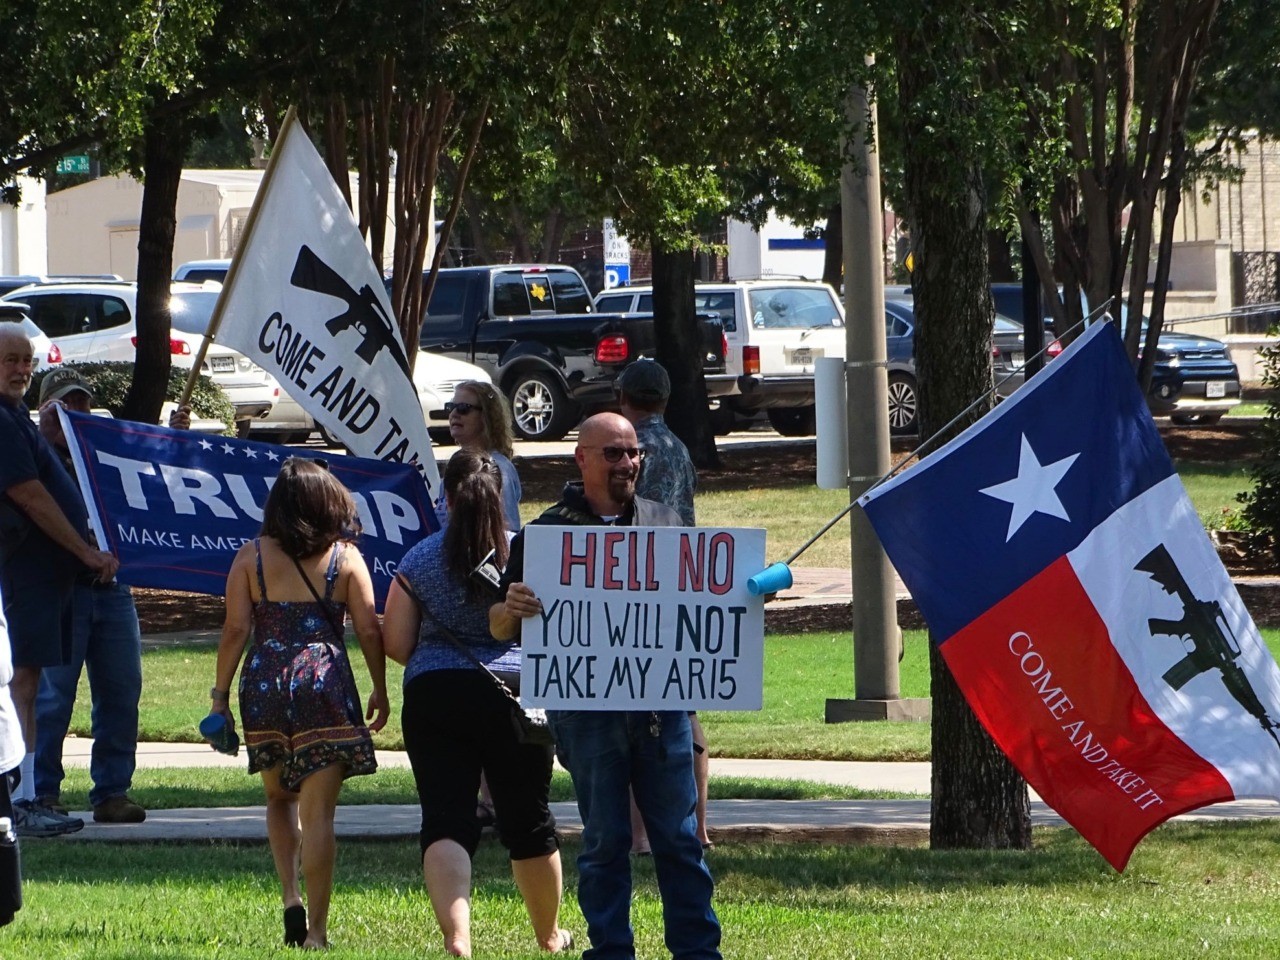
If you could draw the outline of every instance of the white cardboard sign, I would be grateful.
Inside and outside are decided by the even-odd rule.
[[[523,621],[522,700],[526,705],[575,710],[759,710],[762,705],[763,661],[763,603],[747,591],[747,579],[764,568],[765,530],[738,528],[529,526],[525,528],[524,579],[542,602],[542,612]]]

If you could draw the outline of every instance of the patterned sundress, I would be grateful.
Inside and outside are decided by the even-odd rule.
[[[261,600],[253,607],[254,639],[244,659],[239,687],[240,709],[251,774],[282,764],[281,782],[293,791],[307,775],[335,763],[346,764],[346,777],[375,773],[377,760],[344,644],[338,641],[331,623],[341,625],[345,620],[346,604],[331,601],[341,545],[334,545],[326,575],[324,601],[329,608],[331,621],[316,601],[270,601],[267,595],[259,541],[254,541]]]

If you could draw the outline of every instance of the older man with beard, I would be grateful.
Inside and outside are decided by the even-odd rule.
[[[666,945],[675,960],[720,960],[720,925],[711,905],[713,884],[696,831],[696,792],[689,718],[684,711],[556,711],[547,711],[560,760],[572,776],[583,825],[578,897],[592,943],[583,960],[632,960],[636,954],[630,916],[632,885],[630,857],[631,837],[628,790],[632,792],[648,832],[663,909]],[[606,413],[591,417],[580,426],[575,458],[583,480],[566,484],[561,500],[529,525],[632,526],[680,526],[680,516],[671,508],[635,495],[635,483],[643,457],[631,422],[618,414]],[[510,639],[519,632],[523,620],[540,612],[540,601],[522,580],[525,562],[524,531],[514,539],[504,580],[505,598],[490,609],[490,628],[495,638]]]
[[[115,558],[89,544],[87,514],[79,490],[35,425],[23,401],[34,370],[33,345],[16,323],[0,323],[0,450],[5,451],[0,458],[0,577],[12,646],[14,672],[10,687],[27,751],[14,804],[18,833],[27,836],[53,836],[81,829],[83,822],[43,808],[34,803],[33,774],[36,735],[35,702],[42,668],[66,663],[70,656],[73,584],[78,573],[87,570],[103,582],[113,579],[119,564]]]

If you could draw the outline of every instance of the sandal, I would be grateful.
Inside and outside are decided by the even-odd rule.
[[[286,946],[300,947],[306,939],[308,930],[305,907],[301,905],[296,905],[285,908],[283,912],[284,934],[284,942]]]
[[[566,952],[575,948],[575,941],[571,931],[560,927],[559,934],[559,945],[557,949],[551,952],[558,953]]]

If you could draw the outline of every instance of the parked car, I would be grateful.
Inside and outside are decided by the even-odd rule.
[[[1153,416],[1167,416],[1176,424],[1214,424],[1241,402],[1241,384],[1239,372],[1223,342],[1207,336],[1162,329],[1157,342],[1157,354],[1153,365],[1151,385],[1147,393],[1147,404]],[[997,303],[1006,305],[1014,319],[1022,318],[1021,284],[992,284],[992,294]],[[1122,322],[1128,311],[1122,303],[1120,314]],[[1052,341],[1052,335],[1046,330],[1046,341]],[[1143,341],[1147,325],[1143,319]],[[1048,324],[1051,318],[1046,316],[1043,321]]]
[[[430,426],[434,420],[439,425],[448,418],[443,405],[450,401],[457,385],[470,380],[491,383],[490,375],[478,366],[420,349],[414,367],[414,385],[433,444],[446,444],[453,441],[445,425]],[[305,441],[317,427],[313,418],[301,405],[280,388],[275,405],[268,417],[252,422],[251,436],[271,442],[295,443]],[[333,439],[325,433],[326,440]]]
[[[34,370],[61,365],[62,359],[60,348],[47,336],[39,328],[30,318],[26,304],[22,303],[8,303],[0,302],[0,322],[10,322],[17,323],[33,345]]]
[[[65,363],[135,360],[137,335],[136,318],[137,287],[135,283],[117,282],[86,283],[81,282],[26,287],[0,298],[0,302],[25,302],[32,320],[59,348]],[[208,348],[201,369],[223,389],[236,411],[237,425],[241,435],[247,435],[251,420],[266,416],[272,408],[277,384],[264,369],[230,348],[214,342]],[[170,310],[173,324],[170,333],[171,360],[174,366],[190,368],[193,364],[219,292],[194,284],[171,284]]]
[[[821,356],[843,356],[845,351],[844,314],[833,290],[828,285],[802,279],[768,279],[695,283],[694,310],[719,316],[726,340],[725,373],[734,386],[720,401],[720,414],[715,423],[717,432],[728,432],[734,413],[749,415],[763,409],[777,432],[791,436],[814,432],[814,361]],[[607,290],[596,296],[597,309],[652,311],[652,286],[639,286]]]
[[[207,259],[185,262],[176,268],[172,279],[176,281],[196,283],[203,283],[207,281],[224,282],[230,267],[231,259]]]
[[[623,367],[642,357],[653,357],[656,347],[652,314],[594,312],[586,284],[572,267],[548,264],[517,264],[440,270],[422,323],[419,346],[432,352],[476,364],[489,372],[494,383],[509,399],[516,435],[529,440],[554,440],[563,437],[586,414],[617,407],[613,384]],[[702,364],[710,395],[733,388],[733,378],[725,375],[725,338],[719,320],[712,316],[700,318]]]
[[[888,365],[888,395],[890,432],[895,435],[917,433],[918,397],[918,383],[914,354],[914,336],[916,324],[913,301],[908,297],[885,299],[886,325],[886,349]],[[994,380],[999,396],[1006,397],[1022,383],[1021,374],[1024,358],[1022,325],[998,313],[995,318],[992,343],[992,357]]]

